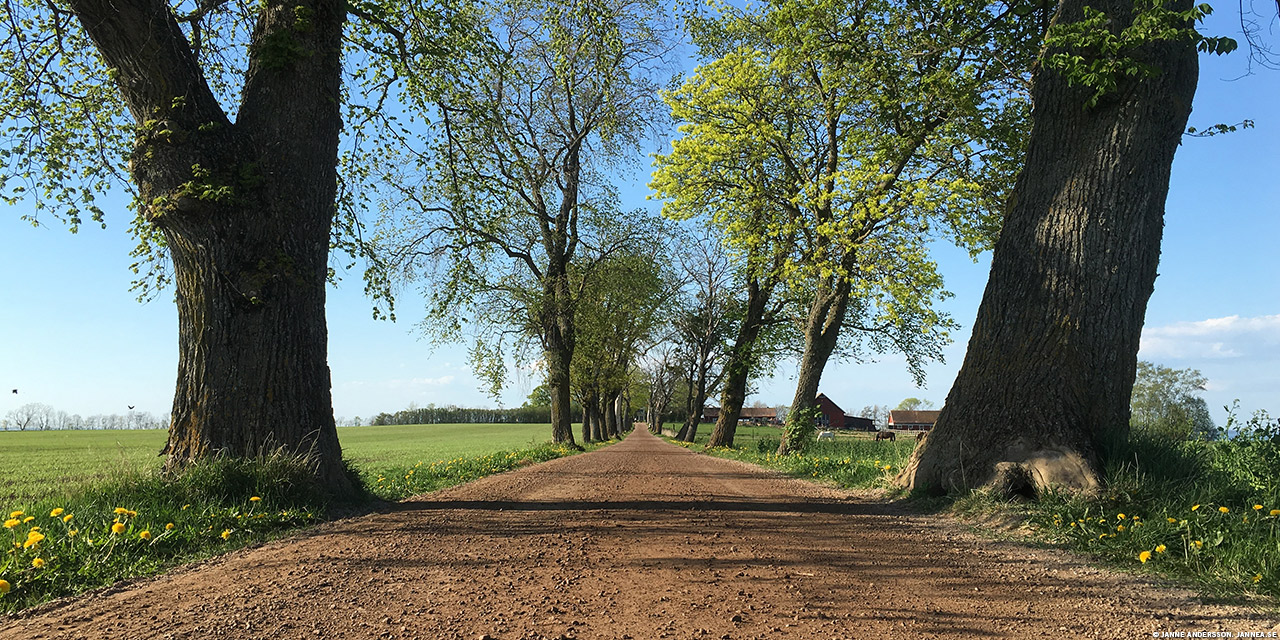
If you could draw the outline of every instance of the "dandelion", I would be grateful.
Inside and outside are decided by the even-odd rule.
[[[1261,581],[1262,577],[1263,576],[1259,573],[1252,578],[1252,583],[1257,583]]]
[[[165,525],[165,530],[167,531],[171,531],[175,528],[175,524],[171,522],[170,522]]]
[[[227,540],[231,537],[232,531],[233,530],[227,529],[220,534],[222,538],[222,539]]]
[[[1204,543],[1200,540],[1196,540],[1192,542],[1192,547],[1197,550],[1203,549],[1202,548]]]
[[[113,534],[118,534],[123,532],[126,528],[124,524],[117,521],[111,526],[111,530]]]
[[[1255,504],[1254,506],[1253,504],[1253,510],[1258,511],[1262,510],[1263,509],[1263,505],[1259,504]]]
[[[14,511],[9,514],[9,519],[14,519],[22,517],[25,513],[22,511]]]
[[[4,528],[11,529],[21,524],[21,521],[15,518],[10,518],[4,522]]]
[[[1117,531],[1122,532],[1126,530],[1126,529],[1125,525],[1117,525],[1116,530]]]
[[[65,523],[69,522],[73,517],[73,515],[71,514],[67,514],[63,516],[62,521]]]
[[[78,529],[72,529],[67,532],[68,537],[75,537],[78,533]]]
[[[24,549],[33,547],[38,545],[41,541],[45,539],[45,536],[39,532],[34,530],[29,532],[27,540],[23,544]]]
[[[263,499],[262,498],[258,496],[253,496],[248,500],[251,502],[259,502]]]
[[[1143,551],[1138,555],[1138,559],[1139,559],[1141,563],[1146,563],[1150,559],[1152,555],[1151,551]]]
[[[1224,513],[1224,514],[1229,512],[1230,511],[1228,507],[1224,506],[1220,506],[1218,509],[1219,512]]]
[[[1155,551],[1158,553],[1164,553],[1167,549],[1166,545],[1162,544],[1160,544],[1155,547]]]
[[[1280,509],[1271,509],[1269,513],[1270,516],[1280,516]]]
[[[29,516],[25,518],[24,518],[22,522],[25,523],[29,523],[35,520],[35,516]]]
[[[54,508],[50,513],[50,517],[56,518],[62,516],[65,510],[62,508]]]
[[[0,578],[0,595],[6,594],[11,590],[11,586],[9,582]]]
[[[118,507],[114,509],[114,514],[118,516],[125,515],[129,514],[129,510],[122,507]]]
[[[1168,519],[1167,517],[1167,522],[1171,524],[1175,524],[1179,521],[1175,518],[1169,517]]]
[[[1126,515],[1124,513],[1120,513],[1116,515],[1118,520],[1122,520],[1126,519]]]
[[[32,564],[32,568],[41,568],[45,566],[46,562],[42,558],[38,558],[33,559]]]
[[[1196,504],[1191,507],[1191,511],[1193,511],[1193,512],[1199,509],[1201,505],[1200,504]]]

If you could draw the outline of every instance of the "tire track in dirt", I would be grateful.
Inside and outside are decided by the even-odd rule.
[[[322,525],[299,536],[226,556],[20,618],[0,619],[0,638],[176,639],[251,638],[587,639],[953,638],[1051,636],[1134,638],[1162,631],[1280,631],[1274,620],[1241,608],[1199,604],[1190,594],[1091,567],[1067,554],[978,539],[947,519],[911,515],[859,495],[786,478],[749,465],[692,453],[637,430],[622,443],[588,454],[553,461],[406,501],[390,511]]]

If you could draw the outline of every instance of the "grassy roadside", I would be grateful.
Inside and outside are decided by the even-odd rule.
[[[0,559],[0,612],[13,612],[56,598],[112,584],[118,580],[155,574],[173,566],[277,538],[330,517],[369,506],[379,500],[394,500],[455,485],[489,475],[576,453],[574,448],[545,444],[467,455],[436,461],[434,455],[409,463],[402,454],[380,464],[367,461],[349,471],[361,485],[363,496],[354,502],[332,505],[314,485],[305,461],[280,455],[251,461],[224,459],[201,464],[176,478],[164,478],[151,469],[124,470],[112,478],[56,495],[9,505],[1,514],[0,544],[8,549]],[[474,451],[478,445],[467,435],[464,450]],[[588,451],[610,443],[589,444]]]
[[[1139,434],[1113,454],[1104,474],[1106,491],[1090,498],[1060,494],[1042,495],[1038,501],[1005,501],[980,492],[943,499],[896,495],[921,511],[946,511],[963,518],[998,516],[998,520],[1020,522],[1022,539],[1079,552],[1114,567],[1163,577],[1196,589],[1205,596],[1266,603],[1268,607],[1280,604],[1280,424],[1262,415],[1240,426],[1236,437],[1213,442],[1172,440]],[[804,455],[773,456],[778,440],[767,435],[739,442],[737,448],[705,450],[708,454],[752,463],[803,479],[818,480],[849,488],[890,487],[889,480],[906,464],[915,445],[914,440],[886,443],[842,437],[833,442],[814,442]],[[674,443],[700,451],[703,443]]]

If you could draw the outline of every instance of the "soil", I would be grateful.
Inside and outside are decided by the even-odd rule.
[[[906,513],[873,497],[789,479],[756,467],[685,451],[637,429],[623,442],[596,452],[552,461],[396,504],[390,511],[324,524],[298,536],[38,610],[24,617],[0,620],[2,638],[202,639],[206,638],[551,639],[724,639],[1056,637],[1138,638],[1162,632],[1280,632],[1276,619],[1248,609],[1200,603],[1192,594],[1090,566],[1069,554],[982,539],[951,519]]]

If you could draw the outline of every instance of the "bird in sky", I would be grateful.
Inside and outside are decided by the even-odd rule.
[[[133,405],[127,405],[129,410],[132,410],[136,407]]]
[[[18,389],[17,390],[16,388],[12,390],[13,395],[14,394],[18,394]]]

